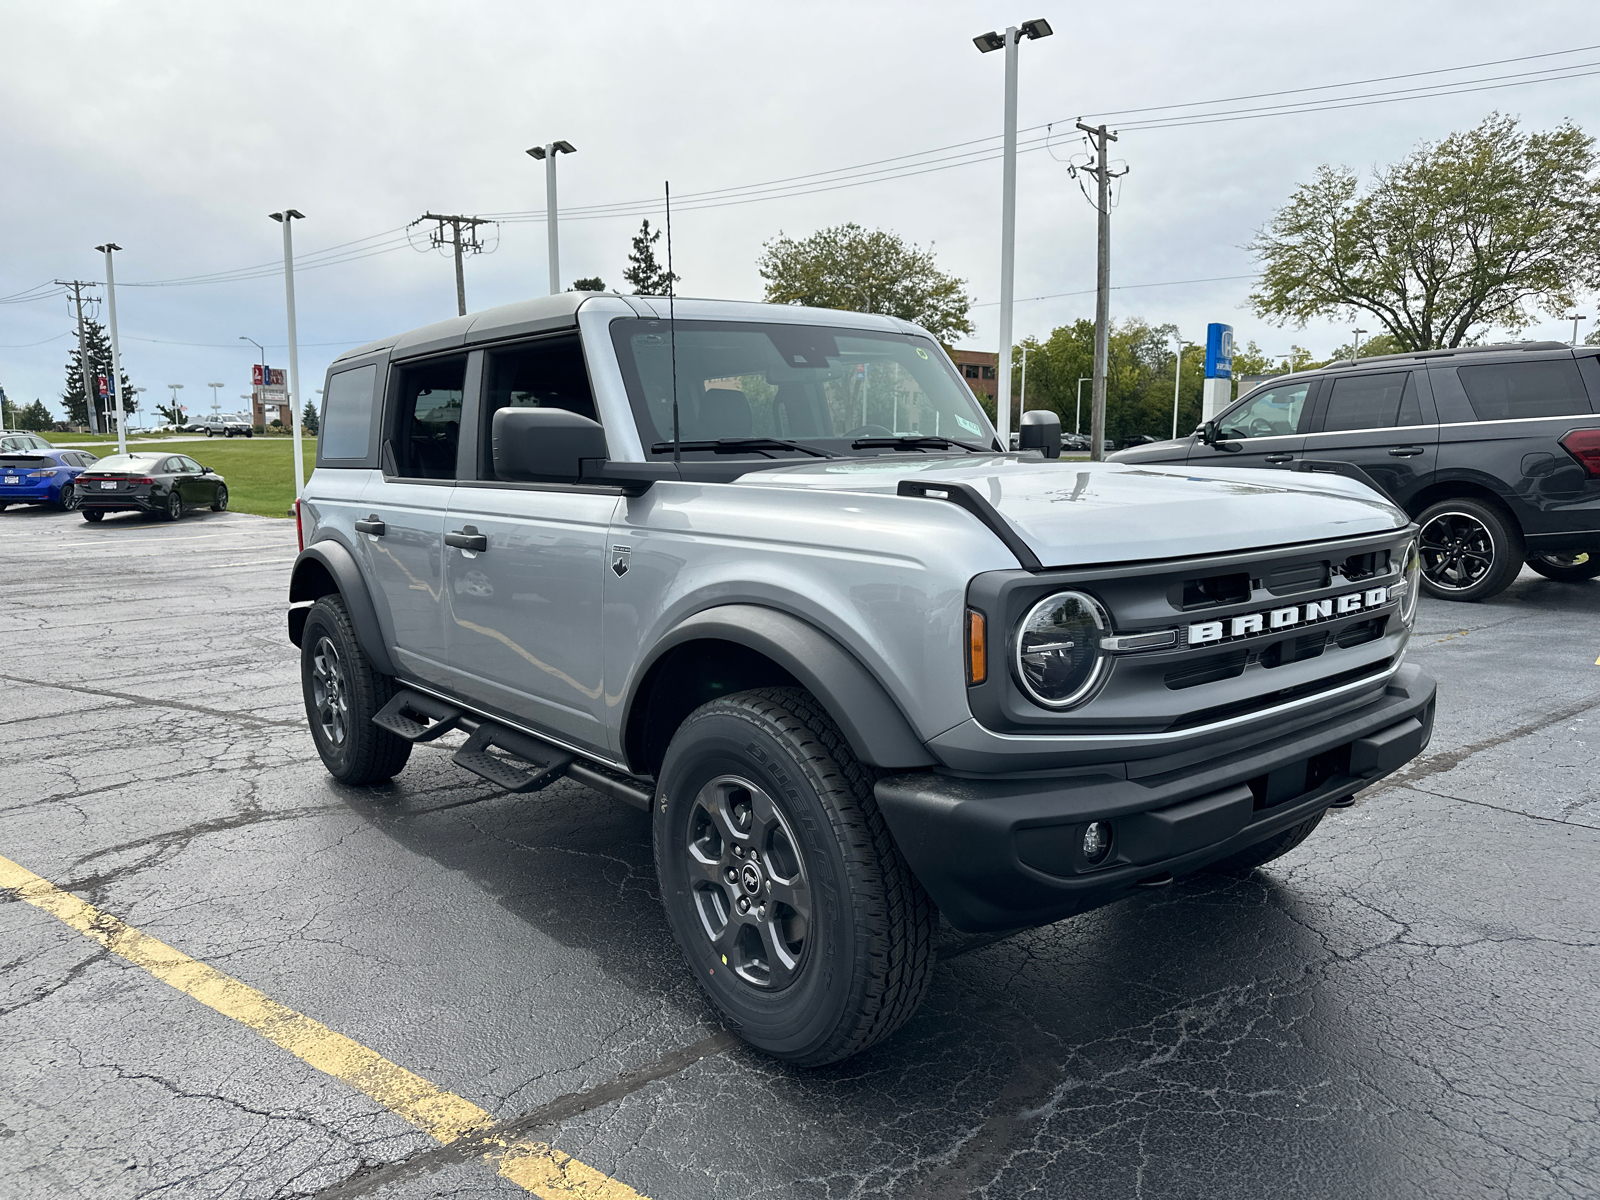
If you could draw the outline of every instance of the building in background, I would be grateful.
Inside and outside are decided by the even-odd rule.
[[[987,399],[992,410],[998,393],[997,371],[998,367],[998,352],[991,352],[955,349],[951,352],[954,363],[965,379],[970,389],[981,399]]]

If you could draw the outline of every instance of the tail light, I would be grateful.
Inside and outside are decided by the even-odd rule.
[[[1576,459],[1590,477],[1600,478],[1600,429],[1581,429],[1569,432],[1560,440],[1560,444]]]
[[[155,483],[154,479],[150,477],[131,477],[125,481],[131,485],[151,485]]]
[[[296,498],[293,506],[296,523],[297,541],[297,547],[299,551],[304,551],[304,535],[302,517],[302,502],[301,498]]]

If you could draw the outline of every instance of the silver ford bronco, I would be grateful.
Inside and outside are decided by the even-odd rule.
[[[650,812],[660,889],[671,927],[698,981],[724,1016],[754,1046],[801,1065],[838,1061],[888,1036],[915,1011],[932,975],[937,913],[962,931],[999,931],[1053,922],[1198,869],[1249,870],[1295,848],[1333,808],[1422,752],[1432,732],[1435,682],[1404,657],[1418,598],[1417,531],[1403,512],[1358,481],[1334,475],[1059,461],[1059,425],[1049,413],[1026,414],[1021,451],[1003,454],[989,421],[938,343],[922,329],[890,317],[780,306],[570,292],[442,322],[346,352],[328,372],[315,471],[298,508],[302,548],[290,582],[289,637],[300,649],[310,731],[328,771],[349,785],[391,779],[417,744],[453,732],[454,761],[508,791],[533,792],[564,776]]]

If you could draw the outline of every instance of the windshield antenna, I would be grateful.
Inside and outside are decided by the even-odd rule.
[[[664,183],[666,215],[665,219],[668,263],[669,339],[671,366],[673,433],[673,461],[676,468],[681,463],[680,439],[680,426],[676,371],[675,342],[675,275],[673,271],[672,241],[670,207],[670,180]]]

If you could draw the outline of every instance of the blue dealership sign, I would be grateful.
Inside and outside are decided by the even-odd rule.
[[[1205,379],[1231,379],[1231,369],[1233,353],[1233,330],[1231,326],[1218,323],[1210,323],[1207,328],[1205,371]]]

